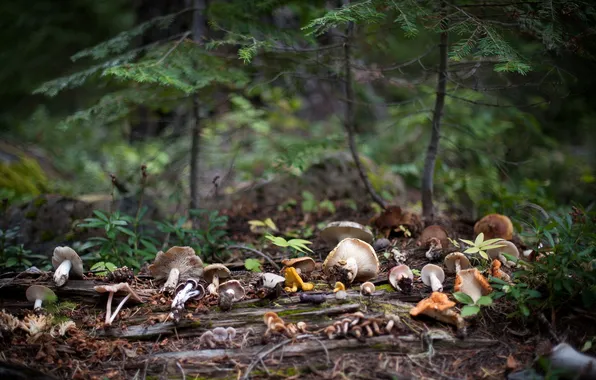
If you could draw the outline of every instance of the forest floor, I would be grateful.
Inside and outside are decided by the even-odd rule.
[[[382,270],[375,281],[376,291],[371,297],[361,296],[357,284],[348,290],[348,298],[339,301],[320,271],[311,275],[317,293],[324,294],[325,302],[318,304],[300,302],[299,293],[282,294],[276,299],[262,299],[252,290],[229,311],[220,311],[215,295],[186,303],[186,313],[177,324],[168,317],[171,298],[158,293],[158,287],[149,276],[137,276],[129,282],[144,299],[145,303],[127,303],[111,327],[104,326],[107,295],[97,293],[93,287],[106,281],[90,274],[82,280],[70,280],[61,288],[53,287],[51,274],[6,273],[0,277],[0,308],[22,320],[32,312],[32,304],[25,300],[25,291],[30,284],[43,284],[55,290],[60,300],[53,312],[57,320],[73,320],[77,326],[61,334],[56,327],[52,332],[26,333],[19,328],[11,332],[5,327],[0,332],[0,360],[25,365],[57,378],[82,379],[199,379],[207,378],[252,379],[264,378],[277,379],[489,379],[504,378],[507,373],[532,365],[538,353],[548,352],[552,344],[563,338],[576,346],[590,336],[596,336],[594,317],[580,311],[557,311],[555,323],[551,325],[553,314],[544,319],[533,316],[526,325],[508,316],[516,307],[503,301],[498,301],[467,322],[466,336],[461,340],[453,327],[428,318],[410,318],[409,311],[417,302],[430,295],[430,289],[416,278],[412,293],[406,294],[394,290],[387,282],[387,271],[396,264],[392,257],[378,252]],[[356,210],[339,204],[334,214],[305,215],[297,208],[250,211],[227,211],[229,238],[239,244],[251,244],[258,248],[263,246],[263,237],[250,232],[247,220],[273,218],[280,231],[295,230],[334,220],[350,220],[367,224],[374,214],[372,210]],[[370,337],[338,336],[331,339],[321,330],[337,321],[355,318],[355,312],[363,312],[365,320],[376,321],[381,328]],[[427,261],[424,250],[416,246],[416,236],[391,238],[391,246],[407,254],[406,265],[419,270]],[[263,315],[272,310],[286,323],[306,322],[306,331],[295,334],[266,333]],[[441,223],[453,238],[472,238],[473,226],[470,222],[442,219]],[[236,333],[234,338],[209,345],[199,339],[205,332],[218,327],[233,327]],[[314,260],[322,262],[331,248],[318,240],[315,233],[311,238]],[[280,248],[271,245],[262,251],[278,262],[289,255]],[[238,251],[229,259],[229,268],[241,271],[245,254]],[[234,277],[250,288],[254,275],[239,271]],[[454,280],[453,275],[446,275],[443,292],[451,294]],[[390,319],[394,326],[388,334],[384,328]],[[265,262],[264,271],[275,271]]]

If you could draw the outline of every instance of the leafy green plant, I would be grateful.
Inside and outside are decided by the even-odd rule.
[[[278,232],[278,228],[277,227],[271,218],[267,218],[264,220],[249,220],[248,223],[250,227],[251,232],[256,233],[274,232]]]
[[[538,306],[541,304],[541,292],[531,288],[528,284],[523,282],[511,284],[497,278],[491,277],[491,286],[497,291],[493,293],[494,300],[503,298],[509,301],[516,306],[516,311],[510,314],[509,317],[520,317],[524,319],[530,316],[530,308]]]
[[[485,262],[489,261],[489,257],[486,251],[490,249],[495,248],[503,247],[503,244],[494,244],[503,239],[494,239],[484,240],[484,234],[480,233],[474,241],[466,240],[461,238],[460,240],[469,246],[463,253],[476,254],[482,258]]]
[[[95,273],[95,275],[103,277],[114,271],[117,267],[116,265],[110,262],[107,262],[102,261],[95,263],[90,269],[90,271]]]
[[[463,317],[474,316],[480,312],[480,308],[484,306],[488,306],[492,305],[492,299],[490,295],[482,296],[475,302],[469,295],[462,292],[456,292],[452,294],[456,300],[464,305],[461,310],[461,316]]]
[[[302,191],[302,199],[301,205],[302,211],[306,214],[311,213],[315,213],[318,211],[325,211],[329,213],[336,213],[336,207],[330,200],[326,199],[321,201],[317,201],[314,195],[309,191]]]
[[[257,273],[262,271],[261,267],[261,263],[259,260],[252,258],[247,258],[244,263],[245,268],[250,271]]]
[[[265,238],[271,241],[275,245],[279,247],[285,248],[289,248],[301,253],[305,254],[308,252],[314,252],[306,246],[312,244],[310,241],[296,238],[288,240],[282,237],[278,237],[271,235],[266,235]]]

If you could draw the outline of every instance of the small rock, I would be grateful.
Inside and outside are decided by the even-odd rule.
[[[384,250],[390,246],[391,244],[390,240],[386,238],[379,238],[381,239],[377,239],[373,244],[373,248],[378,252]]]

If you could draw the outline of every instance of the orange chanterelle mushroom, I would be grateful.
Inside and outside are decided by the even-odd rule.
[[[446,294],[439,292],[433,292],[430,297],[422,300],[413,308],[409,311],[411,316],[426,315],[439,321],[457,326],[458,329],[465,329],[465,323],[461,315],[456,312],[452,309],[455,305],[455,302],[449,300],[448,296]]]

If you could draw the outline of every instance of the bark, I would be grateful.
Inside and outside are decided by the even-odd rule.
[[[351,41],[354,31],[354,23],[349,21],[346,33],[346,39],[344,42],[344,65],[345,93],[346,103],[345,108],[344,127],[347,133],[349,148],[351,153],[360,177],[367,191],[373,200],[375,202],[384,209],[386,208],[386,202],[377,194],[369,180],[360,160],[355,139],[355,114],[354,95],[351,66],[352,66]],[[343,0],[344,5],[349,5],[350,0]]]
[[[200,197],[199,184],[199,174],[201,131],[200,106],[199,94],[193,95],[193,106],[194,122],[191,128],[191,144],[190,167],[190,209],[196,209],[200,206],[199,201]],[[194,0],[193,4],[195,9],[193,15],[192,30],[193,40],[198,43],[206,34],[206,23],[205,14],[207,6],[207,0]],[[193,217],[193,227],[198,228],[198,221]]]
[[[441,25],[443,31],[440,35],[440,58],[436,97],[435,105],[433,114],[431,138],[427,150],[425,161],[421,187],[422,193],[423,218],[427,224],[433,221],[435,214],[433,199],[433,180],[437,154],[439,146],[440,136],[441,120],[443,113],[446,89],[447,73],[447,63],[448,41],[447,22],[443,21]],[[444,13],[446,4],[443,1],[442,8]]]

